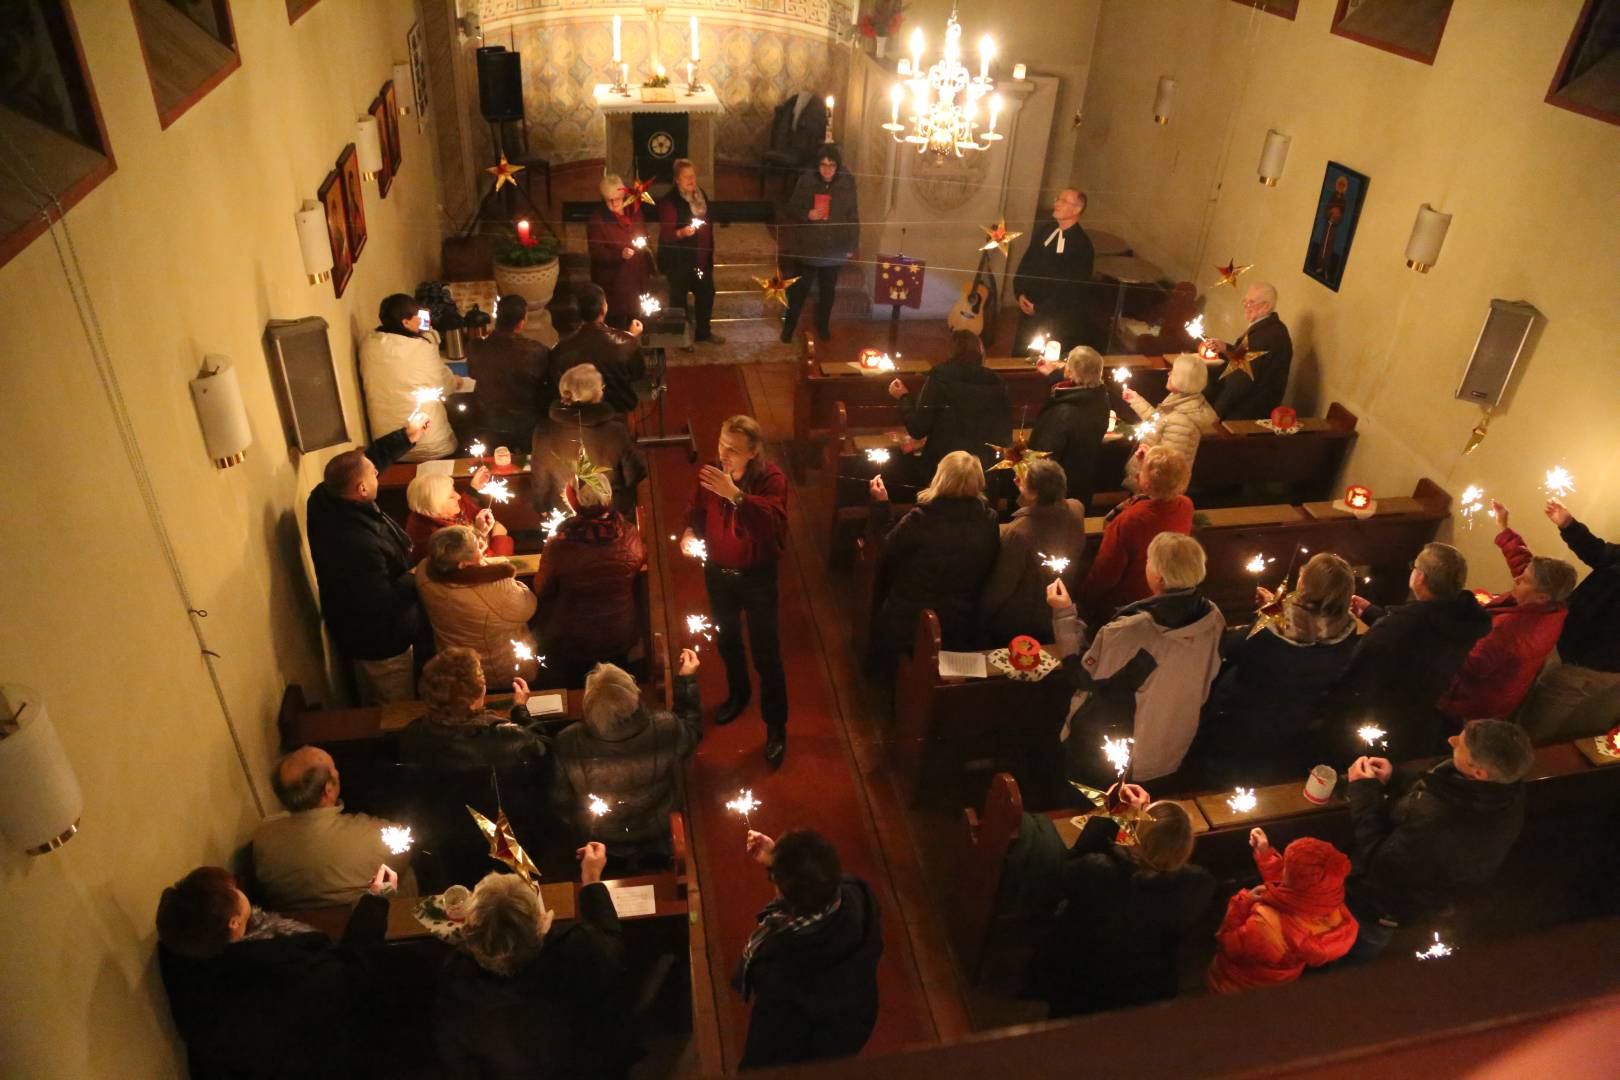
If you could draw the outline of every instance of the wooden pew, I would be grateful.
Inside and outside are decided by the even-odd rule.
[[[975,982],[980,976],[991,945],[1000,928],[1028,933],[1029,925],[1015,914],[997,911],[1007,855],[1015,840],[1024,810],[1019,784],[1009,773],[994,775],[981,810],[970,806],[962,810],[949,858],[952,873],[947,928],[965,974]],[[1247,833],[1256,826],[1263,827],[1277,849],[1305,834],[1328,840],[1346,852],[1354,846],[1348,801],[1338,794],[1320,806],[1303,798],[1304,776],[1297,781],[1254,789],[1258,803],[1254,812],[1238,813],[1227,804],[1228,791],[1175,798],[1188,810],[1196,834],[1193,861],[1220,876],[1254,877]],[[1570,742],[1537,748],[1535,765],[1526,785],[1526,815],[1590,812],[1612,806],[1620,792],[1620,766],[1596,766]],[[1080,831],[1070,820],[1096,811],[1088,807],[1045,811],[1070,847]]]

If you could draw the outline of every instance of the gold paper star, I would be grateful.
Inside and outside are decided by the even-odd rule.
[[[1023,235],[1022,232],[1008,232],[1004,217],[997,224],[994,228],[980,226],[987,233],[988,241],[980,247],[981,252],[999,248],[1004,257],[1009,255],[1009,244],[1014,240]]]
[[[1050,456],[1050,452],[1029,450],[1026,436],[1015,435],[1012,444],[1005,447],[990,443],[985,444],[998,452],[999,461],[987,471],[1011,469],[1017,478],[1021,479],[1031,461]]]
[[[1238,370],[1253,379],[1252,364],[1267,353],[1267,350],[1250,351],[1245,342],[1241,341],[1228,347],[1226,354],[1226,365],[1219,377],[1224,378]]]
[[[622,193],[632,199],[649,205],[656,205],[655,200],[648,191],[650,181],[635,180],[629,185],[621,188]]]
[[[490,844],[490,857],[504,864],[517,873],[525,876],[534,887],[538,890],[541,873],[516,839],[503,808],[498,808],[497,819],[493,822],[472,807],[466,806],[469,812]]]
[[[786,296],[786,290],[799,280],[797,276],[786,279],[782,278],[778,270],[769,278],[753,278],[763,291],[762,302],[767,303],[774,300],[786,307],[788,303]]]
[[[516,185],[515,174],[523,170],[526,166],[510,164],[503,153],[497,165],[484,170],[495,177],[497,193],[507,182]]]
[[[1225,285],[1229,285],[1236,288],[1237,278],[1242,274],[1253,268],[1253,264],[1237,265],[1234,260],[1230,260],[1225,267],[1216,267],[1220,277],[1211,287],[1219,287]]]

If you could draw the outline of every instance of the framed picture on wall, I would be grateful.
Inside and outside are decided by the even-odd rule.
[[[373,100],[368,109],[368,114],[376,121],[381,150],[382,166],[377,175],[379,198],[386,198],[393,179],[393,156],[390,145],[392,136],[387,119],[387,108],[385,98],[380,95]]]
[[[1370,179],[1336,162],[1328,162],[1304,262],[1303,273],[1338,292]]]
[[[428,74],[421,42],[420,23],[413,25],[407,33],[407,48],[416,112],[416,122],[420,133],[427,121],[429,103],[427,84]]]
[[[343,150],[337,161],[337,170],[341,176],[346,212],[346,223],[351,261],[357,261],[366,242],[367,236],[361,179],[355,145],[351,143]]]
[[[402,147],[400,142],[398,121],[399,113],[397,94],[394,82],[390,80],[383,85],[381,93],[386,109],[387,146],[391,175],[397,176],[402,162]]]
[[[333,169],[318,190],[318,198],[323,207],[333,259],[333,267],[331,279],[336,297],[340,299],[352,274],[353,266],[347,230],[347,211],[340,173]]]

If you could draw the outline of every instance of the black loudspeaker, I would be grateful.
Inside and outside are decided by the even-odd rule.
[[[1474,347],[1470,361],[1455,395],[1457,399],[1492,407],[1498,404],[1540,313],[1529,303],[1492,299],[1486,320]]]
[[[524,115],[520,53],[507,50],[504,46],[481,47],[477,51],[477,69],[480,111],[485,120],[493,122],[522,120]]]

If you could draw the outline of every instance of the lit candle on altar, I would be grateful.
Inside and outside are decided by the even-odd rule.
[[[522,219],[517,222],[516,229],[519,242],[524,246],[530,246],[533,242],[531,238],[531,223],[526,219]]]
[[[988,81],[988,74],[989,66],[995,52],[994,44],[990,35],[986,34],[981,39],[979,50],[980,54],[980,72],[979,77],[981,81]]]
[[[612,61],[619,64],[622,60],[621,45],[621,16],[615,14],[612,18]]]
[[[916,27],[911,38],[912,68],[914,73],[920,76],[923,70],[921,62],[924,45],[924,38],[921,28]]]
[[[690,30],[691,44],[690,57],[693,62],[700,61],[701,55],[699,37],[699,24],[698,17],[694,15],[690,19]]]

